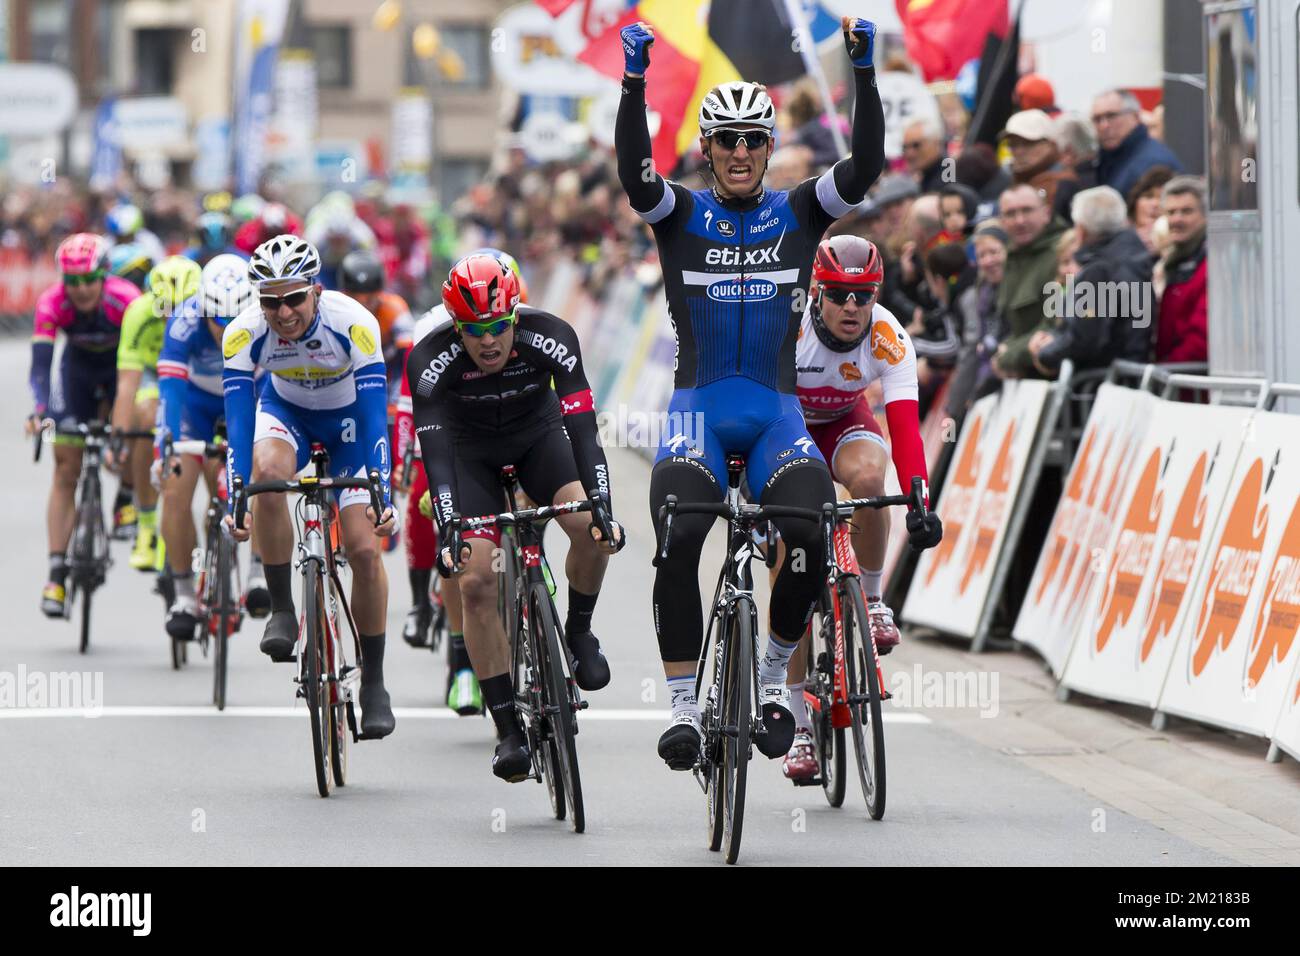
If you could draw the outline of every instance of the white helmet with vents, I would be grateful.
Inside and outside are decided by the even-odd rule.
[[[321,260],[315,247],[304,239],[290,234],[281,234],[268,240],[257,247],[247,267],[249,280],[258,288],[297,280],[310,279],[318,275],[321,269]]]
[[[216,256],[203,267],[201,275],[201,302],[203,314],[224,326],[252,302],[253,294],[248,275],[248,265],[242,257],[234,254],[221,254]]]
[[[775,130],[776,116],[772,100],[761,86],[753,82],[735,81],[722,84],[707,94],[701,103],[699,115],[700,133],[706,136],[713,130],[738,124],[755,125],[771,132]]]

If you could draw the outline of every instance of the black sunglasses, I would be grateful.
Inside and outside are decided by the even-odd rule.
[[[839,306],[845,305],[851,297],[859,305],[866,305],[872,302],[878,293],[878,287],[861,288],[857,289],[834,287],[836,288],[825,288],[822,293],[833,303]]]
[[[304,303],[311,289],[302,289],[282,296],[262,295],[258,297],[262,308],[269,311],[278,311],[282,305],[291,308],[296,308]]]
[[[771,135],[765,130],[748,130],[742,131],[731,129],[717,129],[708,134],[725,149],[730,151],[736,149],[741,141],[745,142],[748,149],[760,149],[766,146],[771,140]]]

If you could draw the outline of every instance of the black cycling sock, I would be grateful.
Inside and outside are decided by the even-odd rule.
[[[264,564],[263,566],[271,601],[271,608],[273,613],[284,611],[295,613],[292,589],[291,567],[290,563],[280,564]]]
[[[510,734],[522,734],[522,729],[519,724],[515,708],[514,693],[509,674],[502,674],[479,681],[485,705],[494,722],[499,740]]]
[[[64,552],[51,552],[49,556],[49,581],[61,585],[65,583],[68,570],[66,555]]]
[[[568,589],[569,600],[565,626],[565,635],[574,635],[590,632],[591,620],[599,594],[587,595],[577,591],[570,585]]]
[[[429,589],[432,573],[432,568],[410,568],[408,571],[413,605],[425,607],[430,605]]]
[[[450,633],[450,642],[449,662],[453,672],[473,668],[466,648],[463,634],[457,633]]]
[[[385,645],[385,634],[375,635],[359,635],[363,665],[362,670],[362,683],[368,685],[378,683],[382,684],[383,678],[383,664]]]

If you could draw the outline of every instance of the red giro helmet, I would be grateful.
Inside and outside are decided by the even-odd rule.
[[[840,235],[820,242],[816,252],[813,269],[813,277],[818,284],[824,286],[857,287],[872,285],[878,286],[882,283],[884,267],[882,258],[875,244],[861,237],[850,235]]]
[[[514,272],[493,256],[484,254],[470,254],[455,264],[442,288],[443,303],[455,321],[473,323],[489,321],[513,315],[520,300],[519,282]]]

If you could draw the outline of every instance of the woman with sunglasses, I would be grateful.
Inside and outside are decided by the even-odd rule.
[[[577,335],[569,324],[549,313],[519,305],[520,285],[512,270],[494,254],[471,254],[455,264],[441,290],[451,321],[419,340],[408,357],[407,372],[415,428],[438,529],[440,572],[457,574],[466,647],[499,739],[492,763],[494,775],[513,783],[526,779],[532,765],[526,735],[517,717],[509,668],[510,650],[497,610],[496,529],[459,533],[450,522],[454,513],[469,517],[499,513],[501,506],[501,468],[514,464],[522,489],[533,501],[548,504],[590,499],[594,512],[555,518],[571,540],[565,572],[570,586],[564,637],[575,663],[574,678],[582,690],[595,691],[609,684],[610,670],[590,625],[609,556],[623,546],[623,530],[612,518],[609,470],[599,440],[592,393],[584,372]]]
[[[258,298],[226,327],[222,337],[224,404],[230,450],[229,477],[240,476],[245,483],[290,479],[308,464],[313,441],[325,445],[332,475],[362,476],[374,468],[383,480],[384,510],[379,517],[372,513],[367,489],[347,489],[338,494],[339,523],[352,576],[352,607],[362,648],[361,722],[364,735],[379,738],[392,732],[395,722],[383,674],[388,585],[377,539],[397,532],[397,515],[391,504],[386,376],[378,323],[364,307],[343,293],[323,290],[316,278],[322,266],[316,247],[298,237],[284,233],[258,245],[246,269]],[[237,540],[247,540],[255,523],[272,609],[259,649],[276,661],[291,661],[299,627],[290,586],[294,531],[284,495],[256,495],[243,527],[232,529]],[[257,398],[253,376],[260,367],[270,378]]]
[[[58,427],[70,427],[100,418],[114,400],[117,375],[116,359],[123,317],[130,303],[140,296],[140,290],[130,282],[108,273],[110,245],[102,236],[78,232],[60,243],[54,256],[61,280],[40,295],[35,309],[29,382],[34,409],[26,424],[27,433],[34,436],[44,418],[52,419]],[[47,509],[49,577],[42,590],[41,609],[48,617],[57,618],[64,614],[67,548],[75,519],[75,491],[81,467],[82,446],[79,438],[56,437],[54,476]],[[66,340],[54,389],[50,388],[55,340],[61,331]]]
[[[802,321],[796,347],[797,395],[813,439],[835,478],[854,498],[884,495],[886,460],[891,453],[900,488],[909,490],[913,476],[929,483],[918,419],[917,357],[914,345],[894,315],[877,302],[885,271],[882,257],[874,243],[856,236],[842,235],[821,242],[813,264],[814,294]],[[883,602],[883,570],[890,523],[888,510],[860,509],[853,515],[851,542],[860,567],[869,626],[879,654],[888,654],[900,641],[890,608]],[[788,678],[797,733],[783,766],[784,775],[797,783],[813,779],[819,771],[803,689],[809,638],[805,633],[791,661]],[[932,547],[940,541],[943,527],[936,513],[908,517],[909,538],[916,549]],[[864,394],[874,381],[881,382],[890,437],[886,441]]]
[[[684,437],[668,427],[651,478],[650,505],[653,516],[670,493],[685,501],[721,501],[726,487],[725,456],[732,452],[746,456],[748,485],[761,502],[816,510],[835,497],[830,475],[806,428],[795,392],[795,347],[816,247],[828,226],[857,207],[884,167],[884,119],[873,66],[875,24],[844,16],[841,25],[857,88],[851,152],[823,174],[786,191],[765,189],[764,177],[773,148],[776,112],[765,88],[753,83],[727,82],[705,94],[699,110],[700,146],[715,180],[713,188],[690,191],[655,172],[646,117],[646,73],[655,36],[643,22],[622,28],[625,69],[615,135],[619,175],[631,206],[654,230],[677,342],[675,385],[668,416],[704,422],[703,434]],[[706,515],[678,518],[672,551],[657,569],[653,593],[655,626],[672,704],[672,722],[659,741],[658,753],[673,770],[690,770],[698,761],[701,733],[694,677],[704,632],[698,569],[702,545],[714,520]],[[817,561],[787,560],[777,576],[770,604],[770,635],[760,666],[762,712],[767,732],[756,739],[769,759],[785,755],[794,739],[785,669],[821,588],[823,572],[818,528],[812,522],[784,519],[776,523],[794,555],[817,555]]]

